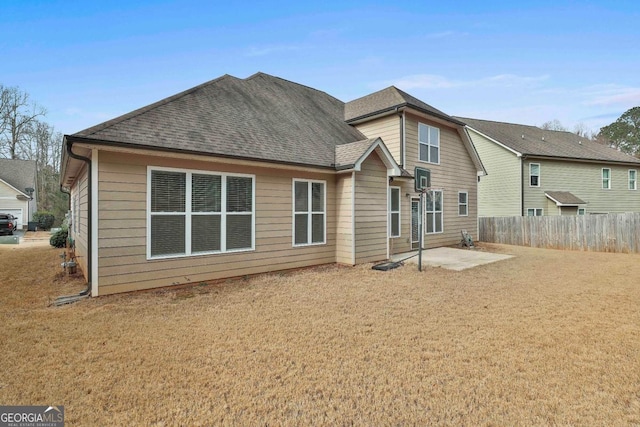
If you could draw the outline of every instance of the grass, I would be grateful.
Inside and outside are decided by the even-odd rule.
[[[639,255],[571,252],[483,244],[485,250],[514,254],[515,258],[460,272],[431,268],[420,274],[414,264],[387,272],[372,271],[369,265],[352,268],[335,266],[182,288],[97,298],[62,307],[47,306],[55,296],[79,290],[84,284],[61,274],[57,249],[0,247],[0,315],[2,319],[0,404],[64,404],[67,425],[602,425],[640,425],[640,259]]]

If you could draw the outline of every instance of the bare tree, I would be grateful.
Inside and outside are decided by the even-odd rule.
[[[20,158],[24,151],[28,151],[29,141],[34,125],[38,118],[46,115],[46,110],[34,102],[30,101],[28,93],[22,91],[16,87],[2,87],[2,94],[0,104],[0,118],[0,154],[11,159],[15,159]]]
[[[540,126],[541,128],[546,130],[563,131],[567,131],[567,128],[564,127],[558,119],[554,119],[544,123]]]
[[[574,127],[573,133],[574,133],[579,136],[589,139],[594,140],[595,138],[595,134],[590,129],[587,125],[582,122],[578,122]]]

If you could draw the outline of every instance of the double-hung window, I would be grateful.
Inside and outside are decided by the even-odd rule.
[[[530,186],[533,187],[539,187],[540,185],[540,164],[534,163],[530,163],[529,167],[530,171]]]
[[[605,189],[611,189],[611,169],[607,168],[603,168],[602,171],[602,188]]]
[[[426,221],[425,234],[443,233],[443,195],[442,190],[431,190],[426,193]]]
[[[459,216],[468,216],[468,192],[459,192],[458,195],[458,206]]]
[[[632,169],[628,170],[628,189],[631,190],[636,190],[637,188],[637,170],[635,169]]]
[[[419,156],[419,160],[426,162],[438,164],[440,163],[439,148],[440,150],[440,131],[438,128],[421,123],[418,123]]]
[[[326,181],[305,180],[293,179],[293,213],[294,217],[293,226],[293,245],[296,246],[318,244],[324,244],[326,241]]]
[[[148,217],[147,252],[149,258],[163,258],[254,249],[255,233],[254,197],[255,191],[255,179],[253,175],[219,173],[204,171],[188,171],[173,169],[150,168],[148,172]]]
[[[400,209],[401,199],[401,191],[400,187],[389,187],[389,237],[400,237],[401,233],[401,213]]]

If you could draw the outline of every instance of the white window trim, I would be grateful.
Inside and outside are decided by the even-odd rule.
[[[602,189],[609,190],[612,188],[612,175],[611,168],[602,168],[601,171],[601,181]],[[604,184],[604,179],[605,181],[604,174],[604,170],[608,170],[609,172],[608,183],[608,187],[605,187]]]
[[[433,164],[439,165],[441,157],[441,133],[440,128],[426,124],[427,123],[418,122],[418,161],[422,163]],[[438,161],[436,162],[424,160],[420,159],[420,145],[426,145],[428,149],[429,156],[430,158],[430,147],[435,145],[430,145],[430,139],[427,144],[420,142],[420,125],[426,126],[428,135],[430,135],[429,129],[432,128],[437,129],[438,133]]]
[[[176,168],[152,166],[147,166],[147,195],[146,218],[147,223],[146,230],[146,242],[147,260],[169,259],[201,256],[206,255],[255,251],[255,223],[256,217],[255,213],[256,209],[255,201],[256,189],[256,180],[255,175],[251,174],[235,173],[201,170]],[[151,177],[152,171],[162,171],[186,173],[185,204],[185,254],[156,255],[151,256],[151,199],[152,187]],[[221,185],[221,235],[220,250],[191,253],[191,246],[192,190],[192,174],[213,175],[222,176]],[[243,177],[252,178],[251,244],[251,248],[234,249],[226,250],[226,217],[228,213],[226,211],[226,178],[230,176],[235,177]],[[154,213],[154,215],[161,215],[166,214],[171,215],[171,213]]]
[[[529,186],[532,187],[540,187],[541,185],[541,167],[540,163],[529,163]],[[537,165],[538,167],[538,176],[537,174],[538,179],[538,183],[537,185],[533,185],[531,184],[532,170],[531,170],[533,165]]]
[[[401,187],[395,186],[390,186],[388,194],[388,237],[393,238],[401,237],[402,233],[402,218],[401,214],[402,194]],[[391,207],[392,205],[392,189],[398,190],[398,211],[392,211]],[[398,214],[398,235],[392,235],[392,214],[396,213]]]
[[[469,196],[468,191],[459,191],[458,194],[458,216],[465,217],[469,216]],[[460,194],[465,194],[466,196],[466,203],[460,203]],[[462,206],[462,205],[466,206],[466,214],[462,215],[461,213],[460,215],[460,206]]]
[[[437,192],[441,193],[442,209],[441,211],[431,211],[427,211],[427,197],[426,194],[424,198],[423,227],[423,231],[424,235],[428,235],[443,234],[445,230],[444,223],[444,190],[429,190],[428,192],[434,193]],[[434,213],[434,222],[435,220],[435,213],[442,213],[442,230],[438,231],[428,232],[427,221],[427,213],[429,212]],[[435,230],[435,222],[433,227]],[[434,205],[435,208],[435,202]]]
[[[527,216],[534,216],[532,217],[540,216],[544,216],[544,209],[542,208],[528,208],[527,211]],[[534,215],[529,215],[529,211],[533,211],[534,213]],[[540,215],[536,215],[536,211],[540,211]]]
[[[577,215],[580,215],[581,216],[586,215],[586,208],[582,208],[578,207],[577,211]],[[580,211],[583,211],[582,215],[580,212]]]
[[[628,189],[632,191],[638,190],[637,189],[637,180],[638,174],[636,169],[629,169],[628,172]],[[633,181],[631,179],[631,172],[634,172],[634,177]],[[633,188],[631,188],[631,187],[632,181],[633,183]]]
[[[326,245],[327,235],[327,214],[326,203],[328,187],[326,180],[319,180],[296,178],[292,178],[292,247],[301,247],[322,245]],[[302,243],[300,244],[295,242],[295,217],[296,213],[295,208],[295,182],[303,182],[308,183],[309,194],[308,201],[308,211],[304,212],[308,214],[307,226],[309,231],[308,236],[308,243]],[[323,206],[323,211],[312,211],[312,183],[322,183],[324,186],[323,197],[324,195]],[[312,220],[313,214],[323,214],[323,242],[310,242],[312,239]]]

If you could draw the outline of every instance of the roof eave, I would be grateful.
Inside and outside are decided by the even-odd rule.
[[[376,118],[385,116],[394,113],[405,110],[407,107],[420,112],[460,126],[464,126],[464,123],[446,115],[437,113],[406,102],[399,104],[359,116],[344,121],[349,124],[356,124]]]

